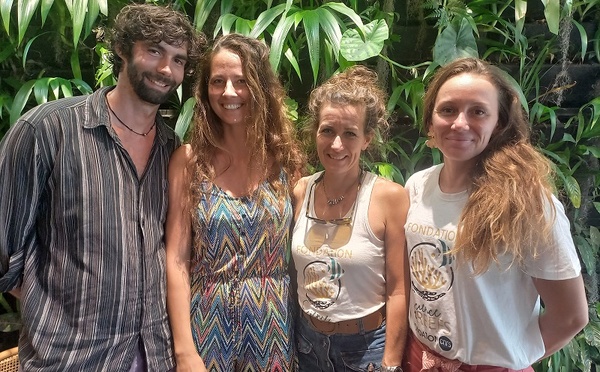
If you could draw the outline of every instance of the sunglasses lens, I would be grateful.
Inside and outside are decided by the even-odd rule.
[[[314,252],[325,245],[332,249],[337,249],[347,244],[350,239],[352,229],[352,225],[348,224],[339,225],[327,224],[313,223],[305,235],[305,246]]]

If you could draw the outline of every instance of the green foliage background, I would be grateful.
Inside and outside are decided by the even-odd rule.
[[[441,154],[426,147],[421,133],[422,95],[428,80],[437,67],[461,56],[477,56],[503,66],[522,95],[520,100],[529,113],[536,144],[554,163],[557,175],[557,193],[565,204],[572,224],[573,235],[583,264],[590,308],[590,323],[565,349],[535,366],[537,371],[592,371],[600,361],[600,327],[598,293],[600,226],[600,84],[582,95],[574,94],[579,84],[568,79],[570,71],[584,67],[598,74],[600,55],[600,0],[351,0],[342,2],[314,0],[156,0],[157,4],[169,5],[189,15],[198,29],[211,38],[223,33],[238,32],[262,39],[271,47],[270,62],[288,89],[290,112],[301,130],[304,105],[311,89],[336,72],[353,64],[362,63],[376,69],[390,96],[388,107],[394,121],[389,136],[381,136],[380,147],[365,162],[366,167],[401,184],[414,172],[441,161]],[[89,93],[98,87],[114,84],[103,36],[113,17],[128,0],[1,0],[0,9],[0,139],[23,112],[38,104],[63,97]],[[181,137],[188,131],[193,104],[189,91],[190,81],[185,81],[175,98],[162,108]],[[0,296],[0,304],[6,313],[0,324],[5,331],[17,327],[14,307]],[[545,83],[551,71],[559,71],[551,86]],[[581,97],[573,104],[573,96]]]

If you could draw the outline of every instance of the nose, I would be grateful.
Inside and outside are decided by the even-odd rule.
[[[163,61],[161,61],[161,63],[158,68],[159,73],[160,73],[167,76],[171,76],[172,74],[172,70],[170,65],[170,61],[163,59]]]
[[[452,129],[459,130],[465,130],[469,128],[469,126],[466,113],[464,112],[459,112],[456,117],[452,125]]]
[[[331,146],[331,148],[336,150],[341,149],[343,148],[343,144],[341,139],[339,135],[336,135]]]
[[[232,96],[236,95],[236,93],[235,89],[231,80],[227,80],[223,94],[223,96]]]

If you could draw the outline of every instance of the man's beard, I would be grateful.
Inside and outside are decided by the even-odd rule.
[[[173,80],[163,77],[154,76],[147,72],[140,72],[134,64],[128,64],[127,71],[128,77],[135,93],[143,100],[149,103],[159,105],[165,103],[177,88]],[[154,81],[161,82],[172,87],[166,92],[158,91],[149,86],[149,84],[145,83],[145,78]]]

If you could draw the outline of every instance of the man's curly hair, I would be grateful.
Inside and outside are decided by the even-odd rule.
[[[118,76],[124,62],[117,52],[119,52],[127,58],[131,57],[134,43],[141,40],[156,43],[163,41],[170,45],[177,46],[187,44],[187,56],[186,71],[189,76],[197,64],[207,43],[206,37],[201,32],[197,32],[185,14],[167,7],[148,4],[133,4],[124,6],[115,19],[113,27],[109,34],[110,63],[112,63],[114,76]]]

